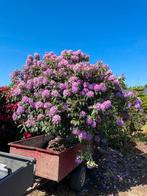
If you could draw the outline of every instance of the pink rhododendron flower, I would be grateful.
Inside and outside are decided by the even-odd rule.
[[[97,125],[95,121],[93,121],[91,126],[92,128],[96,128],[96,124]]]
[[[98,103],[94,105],[94,107],[97,111],[101,109],[101,105],[102,104]]]
[[[47,89],[42,92],[42,97],[50,97],[50,94],[49,89],[48,91]]]
[[[52,96],[55,97],[59,97],[59,94],[57,90],[53,90],[51,93]]]
[[[15,122],[17,118],[17,117],[16,113],[14,112],[12,116],[12,118]]]
[[[110,75],[108,78],[109,81],[112,81],[116,79],[116,77],[114,75]]]
[[[81,111],[80,113],[80,117],[82,117],[82,118],[86,116],[86,112],[85,111]]]
[[[44,117],[44,115],[43,114],[39,114],[37,117],[37,121],[39,121],[43,119]]]
[[[51,76],[53,72],[53,70],[49,68],[47,70],[42,73],[47,76]]]
[[[72,130],[72,134],[76,135],[77,137],[80,133],[80,130],[76,128]]]
[[[101,104],[101,106],[100,107],[102,111],[104,111],[108,109],[110,109],[111,105],[111,101],[109,100],[105,101]]]
[[[24,103],[27,103],[33,106],[34,106],[33,100],[30,98],[26,96],[22,97],[22,100],[20,100]]]
[[[50,109],[50,114],[51,116],[55,115],[58,111],[58,108],[56,106],[52,106]]]
[[[39,61],[40,57],[38,53],[34,53],[34,57],[37,61],[38,59]]]
[[[124,97],[126,98],[134,96],[134,93],[131,91],[127,91],[129,92],[124,92]]]
[[[94,92],[92,91],[88,91],[86,94],[87,97],[94,97]]]
[[[28,128],[31,127],[35,126],[36,123],[34,119],[32,118],[33,119],[28,119],[25,123],[25,124]]]
[[[31,79],[27,81],[26,87],[28,90],[32,90],[33,88],[33,80]]]
[[[61,90],[65,90],[68,86],[68,84],[64,83],[59,83],[59,87]]]
[[[17,110],[16,111],[17,115],[22,115],[20,114],[24,113],[25,110],[23,106],[18,106]]]
[[[50,109],[52,105],[50,102],[48,102],[44,103],[44,107],[43,105],[44,109]]]
[[[85,140],[90,141],[92,139],[92,135],[89,133],[85,131],[80,131],[79,135],[78,136],[80,140]]]
[[[77,93],[79,90],[78,86],[73,86],[72,84],[72,93]]]
[[[38,109],[43,108],[44,105],[43,102],[39,101],[37,102],[35,102],[35,108]]]
[[[52,120],[53,124],[57,125],[61,123],[61,116],[60,115],[57,115],[53,116]]]
[[[71,92],[67,89],[66,88],[63,92],[63,96],[65,96],[66,97],[71,95]]]
[[[93,121],[93,119],[89,117],[86,119],[87,126],[88,125],[92,125]]]

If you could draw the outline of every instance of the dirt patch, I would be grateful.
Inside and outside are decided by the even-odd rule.
[[[138,185],[140,186],[133,187],[129,190],[124,192],[121,192],[117,195],[122,196],[146,196],[147,194],[147,185]]]

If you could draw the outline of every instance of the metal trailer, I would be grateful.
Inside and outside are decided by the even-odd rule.
[[[24,191],[34,183],[35,176],[50,180],[57,182],[60,182],[63,178],[68,177],[71,188],[77,191],[81,190],[84,185],[86,176],[86,169],[83,163],[77,163],[76,158],[79,151],[83,150],[83,147],[80,143],[61,152],[43,149],[44,145],[53,137],[49,135],[42,135],[38,136],[10,143],[9,142],[10,149],[10,153],[0,153],[0,163],[6,164],[12,171],[12,173],[0,181],[0,195],[5,196],[21,196]]]

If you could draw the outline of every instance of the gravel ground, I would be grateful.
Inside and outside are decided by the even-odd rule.
[[[94,170],[87,170],[87,177],[85,186],[81,192],[77,193],[71,190],[68,186],[68,180],[64,180],[54,187],[50,182],[39,189],[33,191],[26,196],[99,196],[103,195],[105,196],[109,195],[120,196],[147,196],[147,143],[138,142],[136,147],[135,147],[133,152],[122,154],[121,153],[111,149],[104,149],[97,152],[98,156],[97,157],[99,168]]]

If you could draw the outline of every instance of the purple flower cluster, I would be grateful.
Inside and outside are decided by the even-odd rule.
[[[14,96],[19,96],[21,93],[21,89],[19,88],[15,88],[12,93]]]
[[[81,130],[78,136],[80,140],[82,140],[91,141],[92,139],[92,134],[82,130],[82,132]]]
[[[35,77],[33,80],[33,82],[34,88],[38,87],[42,85],[47,85],[48,81],[48,79],[44,77],[40,76],[39,77]]]
[[[93,138],[92,134],[83,130],[80,130],[76,128],[74,128],[72,132],[72,134],[76,135],[76,137],[77,135],[80,140],[84,140],[88,141],[92,140],[92,136]]]
[[[17,120],[17,116],[15,111],[12,116],[12,118],[15,122]]]
[[[43,72],[44,75],[49,77],[50,76],[53,74],[53,70],[49,68],[47,70]]]
[[[98,103],[94,105],[94,109],[98,110],[97,111],[101,110],[101,105],[102,104]]]
[[[73,63],[77,63],[81,61],[88,61],[89,60],[89,56],[84,54],[81,50],[74,51],[70,50],[64,50],[63,52],[62,50],[61,57],[63,56],[66,60],[69,60]]]
[[[59,115],[54,115],[52,119],[53,124],[58,125],[61,123],[61,116]]]
[[[28,119],[25,123],[25,124],[28,128],[33,127],[36,123],[35,119],[31,118],[32,119]]]
[[[34,59],[36,60],[40,60],[40,57],[38,53],[34,53]]]
[[[101,84],[95,84],[94,86],[94,90],[97,92],[106,92],[107,89],[105,84],[103,83],[99,83]]]
[[[29,90],[32,90],[33,88],[33,80],[31,79],[29,79],[26,84],[26,88]]]
[[[74,93],[78,93],[79,89],[79,83],[77,82],[73,82],[72,85],[72,91],[71,89],[72,93],[76,94]]]
[[[102,103],[98,103],[94,105],[94,109],[98,110],[96,111],[102,110],[100,111],[105,111],[111,108],[112,104],[110,100],[107,100]]]
[[[37,117],[37,121],[39,121],[43,119],[44,119],[44,115],[43,114],[39,114]]]
[[[128,104],[128,108],[131,108],[132,105],[129,101]]]
[[[108,79],[110,81],[114,81],[116,78],[113,74],[109,76]]]
[[[125,98],[133,97],[134,95],[135,94],[131,91],[127,91],[129,92],[125,92],[123,93]]]
[[[56,106],[52,106],[49,111],[50,112],[50,116],[53,116],[58,113],[58,108]]]
[[[86,124],[88,125],[92,125],[93,121],[94,120],[90,117],[89,116],[86,120]]]
[[[25,88],[25,84],[26,85],[24,81],[21,81],[19,82],[17,87],[21,89],[21,88]]]
[[[50,93],[49,90],[45,89],[44,91],[43,89],[42,96],[43,97],[50,97]]]
[[[32,106],[34,106],[34,103],[32,99],[27,96],[23,96],[21,101],[22,103],[26,103]]]
[[[123,118],[122,120],[121,118],[116,120],[116,124],[120,127],[122,127],[124,124]]]
[[[50,109],[52,105],[50,102],[45,102],[44,105],[44,109]]]
[[[80,113],[80,117],[83,118],[86,116],[86,112],[85,111],[81,111]]]
[[[100,105],[102,106],[100,106],[102,111],[104,111],[111,108],[111,101],[109,100],[105,101]]]
[[[67,66],[68,65],[68,61],[64,59],[61,59],[61,61],[59,61],[58,66],[58,68],[60,68],[64,66]]]
[[[39,101],[35,102],[35,104],[34,104],[36,109],[40,109],[43,108],[44,104],[42,103],[44,102]]]
[[[23,114],[25,111],[24,107],[20,105],[20,107],[19,105],[16,111],[16,114],[19,115]]]
[[[63,91],[63,96],[66,97],[70,96],[71,94],[70,90],[66,89]]]
[[[93,97],[94,97],[94,92],[92,91],[88,91],[86,94],[86,96],[90,98]]]
[[[45,57],[43,57],[46,62],[54,62],[55,61],[57,57],[54,52],[48,52],[50,53],[46,52],[44,56]]]
[[[53,90],[51,93],[51,96],[55,97],[59,97],[59,94],[57,90]]]
[[[59,88],[62,90],[64,90],[68,88],[68,84],[66,83],[59,83]]]
[[[87,117],[86,122],[86,124],[92,127],[92,128],[96,128],[97,124],[95,120],[94,121],[91,117]]]
[[[138,110],[142,110],[142,100],[141,102],[140,98],[137,98],[135,102],[135,103],[134,107]]]
[[[21,72],[17,70],[15,71],[10,75],[12,80],[12,82],[16,83],[17,82],[19,81],[19,77],[21,74]]]
[[[33,62],[33,56],[32,55],[28,55],[26,61],[26,65],[28,66],[32,64]]]

